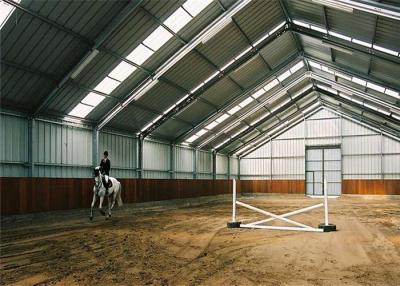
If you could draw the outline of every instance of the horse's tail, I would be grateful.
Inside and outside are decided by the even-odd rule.
[[[119,207],[123,205],[123,202],[121,196],[122,186],[120,182],[118,182],[119,184],[119,186],[117,194],[117,203]]]

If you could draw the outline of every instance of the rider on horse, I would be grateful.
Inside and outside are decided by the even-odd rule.
[[[103,182],[104,186],[106,189],[106,194],[107,192],[109,187],[111,187],[111,181],[109,181],[109,177],[110,165],[111,167],[110,161],[108,158],[108,151],[104,151],[104,158],[101,160],[100,165],[101,171],[104,176],[104,180]]]

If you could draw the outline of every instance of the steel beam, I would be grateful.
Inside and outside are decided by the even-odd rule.
[[[124,98],[124,103],[117,105],[98,122],[97,128],[100,129],[103,127],[113,118],[125,107],[132,101],[136,99],[142,95],[155,84],[158,79],[174,65],[186,55],[190,52],[200,43],[206,38],[208,34],[219,29],[219,27],[226,19],[230,18],[242,9],[253,0],[241,0],[236,3],[220,16],[205,28],[193,39],[189,43],[185,45],[177,52],[172,56],[156,70],[153,77],[145,79],[138,87],[128,93]]]
[[[311,93],[308,89],[307,91],[297,97],[294,101],[290,100],[287,104],[285,104],[273,112],[269,114],[269,115],[258,122],[254,125],[244,131],[236,136],[232,138],[227,142],[222,145],[218,148],[215,150],[218,152],[223,149],[224,149],[224,147],[229,145],[233,142],[242,137],[245,136],[251,132],[257,127],[261,125],[272,118],[276,116],[295,104],[297,102],[309,94]]]
[[[272,74],[268,74],[265,78],[263,78],[258,82],[252,86],[245,90],[240,94],[232,101],[226,103],[213,113],[199,120],[197,124],[191,129],[178,136],[173,142],[179,142],[188,135],[202,126],[208,121],[214,117],[221,112],[230,108],[236,105],[242,100],[248,96],[255,91],[261,88],[267,82],[277,77],[277,76],[281,71],[285,70],[293,63],[298,59],[298,55],[294,55],[294,56],[290,58],[281,64],[274,70]]]
[[[113,34],[118,28],[136,9],[140,5],[143,0],[129,2],[119,14],[115,17],[113,19],[110,25],[104,29],[102,33],[93,41],[95,42],[90,41],[86,42],[90,47],[90,48],[87,52],[77,64],[71,69],[67,73],[58,83],[56,87],[52,90],[46,98],[35,110],[34,115],[36,115],[42,111],[51,101],[59,92],[62,87],[70,80],[71,76],[84,61],[90,57],[93,57],[93,53],[107,40],[109,36]],[[48,19],[40,16],[42,20],[47,23]],[[8,2],[14,2],[11,0],[4,0]],[[59,25],[56,23],[52,25]],[[64,27],[61,28],[65,29]]]
[[[346,49],[350,49],[361,53],[370,56],[374,56],[380,59],[391,62],[396,64],[400,64],[400,58],[395,56],[384,53],[380,51],[357,44],[350,42],[344,41],[340,42],[336,40],[336,38],[328,34],[324,34],[305,27],[299,26],[294,24],[290,24],[289,30],[297,34],[303,35],[326,42],[326,43]]]

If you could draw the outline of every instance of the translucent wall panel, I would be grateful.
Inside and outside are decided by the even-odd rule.
[[[145,140],[143,144],[143,167],[145,170],[166,171],[170,171],[170,147],[168,144],[146,140]]]
[[[216,156],[216,173],[219,174],[228,174],[228,158],[226,155],[222,155],[218,154]]]
[[[271,176],[271,163],[272,165],[272,179],[304,179],[304,156],[305,146],[340,145],[342,149],[342,173],[344,179],[400,178],[400,169],[396,160],[400,154],[400,142],[384,136],[355,122],[340,117],[334,113],[326,110],[322,110],[298,125],[287,131],[278,137],[262,146],[245,157],[241,159],[240,169],[241,179],[267,178]]]
[[[234,176],[238,174],[239,172],[239,162],[238,158],[230,158],[230,172],[231,176]]]
[[[136,174],[137,158],[137,141],[135,137],[129,136],[113,134],[104,132],[100,132],[99,137],[99,153],[96,157],[100,164],[100,160],[103,156],[104,150],[107,150],[109,154],[109,158],[111,162],[111,170],[110,175],[119,178],[134,178],[138,175]]]
[[[0,176],[19,176],[23,177],[28,175],[28,167],[24,165],[28,162],[28,121],[20,117],[1,115],[0,116]]]
[[[197,162],[197,172],[200,173],[212,173],[212,156],[211,152],[203,151],[198,151]]]
[[[194,150],[192,149],[180,147],[176,147],[175,152],[175,171],[178,172],[189,172],[191,177],[192,176],[194,164],[193,159],[194,161]]]
[[[35,143],[32,147],[35,166],[33,175],[43,177],[92,177],[92,131],[88,129],[40,121],[35,121],[33,132],[33,140]]]

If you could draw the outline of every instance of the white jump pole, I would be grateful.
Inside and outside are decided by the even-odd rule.
[[[232,221],[227,223],[227,227],[230,228],[239,228],[240,226],[240,222],[237,222],[236,219],[236,207],[237,209],[236,202],[236,181],[237,180],[233,179],[232,196]]]
[[[324,181],[324,211],[325,225],[329,225],[328,212],[328,190],[327,186],[328,184],[326,178]]]
[[[232,222],[236,222],[236,181],[237,180],[233,179],[233,191],[232,208]]]
[[[323,229],[324,232],[336,231],[336,225],[332,224],[329,223],[328,210],[328,183],[326,179],[324,179],[324,223],[319,224],[318,228]]]

